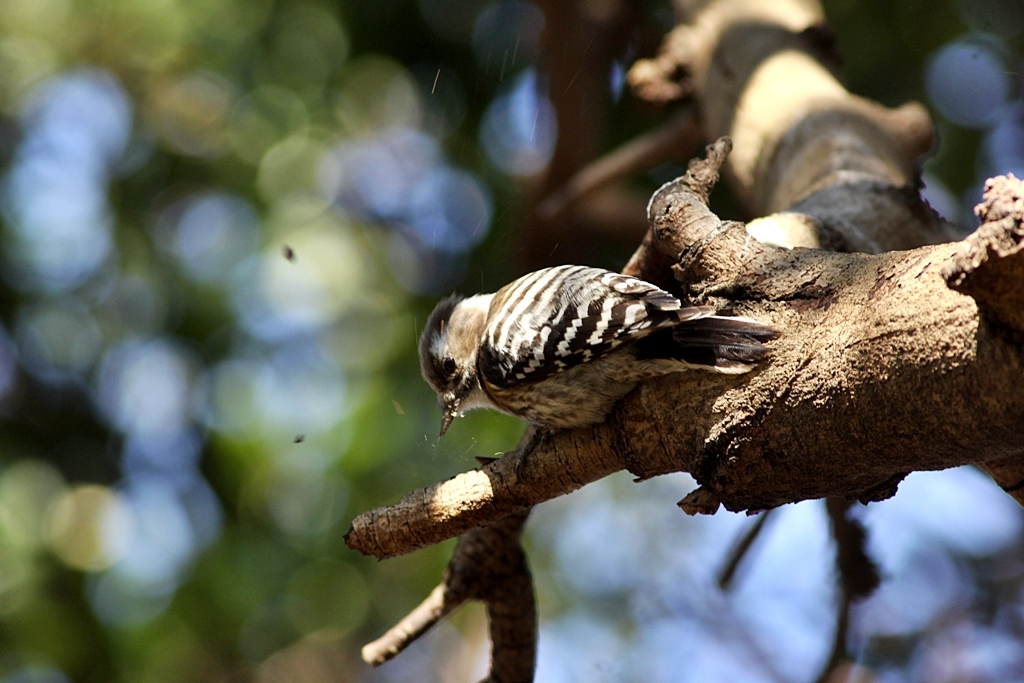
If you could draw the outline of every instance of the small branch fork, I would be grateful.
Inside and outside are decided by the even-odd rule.
[[[393,658],[443,618],[468,600],[481,600],[486,606],[492,644],[491,672],[482,683],[528,683],[532,682],[536,658],[537,617],[531,577],[524,552],[520,544],[522,530],[529,513],[525,511],[512,514],[486,526],[470,531],[460,538],[442,581],[421,604],[380,638],[366,645],[362,651],[363,660],[376,666]]]

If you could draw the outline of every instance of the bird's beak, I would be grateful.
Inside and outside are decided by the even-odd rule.
[[[444,412],[441,423],[440,436],[443,437],[453,420],[458,414],[459,401],[453,393],[447,393],[442,398],[444,408]]]

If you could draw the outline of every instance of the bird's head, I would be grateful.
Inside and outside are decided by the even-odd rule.
[[[436,392],[442,405],[443,414],[440,433],[443,437],[454,418],[469,409],[484,405],[488,402],[479,382],[476,365],[477,351],[482,337],[491,295],[479,295],[467,299],[454,295],[439,302],[429,317],[419,343],[419,354],[423,377]]]

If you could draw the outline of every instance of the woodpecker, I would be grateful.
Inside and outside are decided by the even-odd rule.
[[[423,376],[438,395],[443,407],[442,437],[455,417],[475,408],[493,408],[548,428],[569,428],[602,422],[615,403],[644,379],[694,368],[731,375],[748,372],[770,352],[763,343],[777,337],[774,329],[748,318],[717,316],[710,306],[685,306],[673,295],[640,279],[598,268],[567,265],[531,272],[491,294],[480,294],[466,298],[454,295],[439,302],[429,317],[418,346]]]

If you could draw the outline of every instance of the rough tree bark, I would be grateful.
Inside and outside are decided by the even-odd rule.
[[[345,541],[354,549],[383,558],[411,551],[495,522],[624,468],[641,479],[679,471],[689,472],[701,486],[679,504],[688,513],[768,509],[786,503],[825,497],[869,502],[890,497],[907,473],[976,463],[1024,503],[1024,199],[1024,184],[1012,177],[990,180],[979,214],[984,225],[964,241],[919,198],[915,161],[931,144],[931,124],[922,106],[913,103],[892,111],[847,93],[834,74],[818,3],[725,0],[700,5],[666,40],[657,59],[636,64],[630,78],[637,91],[651,98],[692,97],[709,137],[730,136],[717,141],[687,175],[657,190],[648,207],[649,232],[625,270],[673,290],[687,300],[769,323],[779,330],[770,361],[740,379],[695,372],[662,377],[639,387],[599,426],[551,434],[530,434],[503,459],[409,494],[395,505],[366,512],[355,519]],[[754,221],[744,224],[721,221],[706,205],[721,168]],[[845,507],[829,504],[838,530]],[[503,677],[496,659],[491,680],[530,680]]]

